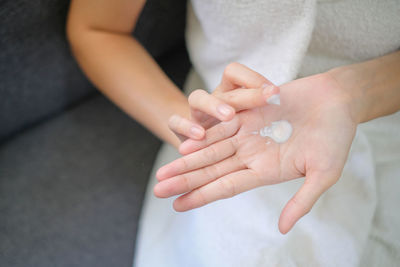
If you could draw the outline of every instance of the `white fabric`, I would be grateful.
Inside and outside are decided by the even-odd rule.
[[[377,57],[400,48],[400,2],[396,0],[327,0],[323,1],[307,0],[192,0],[193,7],[189,6],[188,13],[187,43],[191,59],[196,70],[205,81],[207,89],[214,89],[220,81],[224,69],[227,64],[234,61],[242,63],[259,72],[278,85],[292,80],[299,76],[306,76],[328,70],[333,67]]]
[[[322,196],[310,213],[303,218],[288,235],[281,235],[277,228],[278,218],[282,208],[301,185],[302,179],[282,184],[255,189],[230,199],[219,201],[198,209],[183,213],[175,213],[172,208],[172,199],[158,199],[153,196],[152,189],[156,181],[153,173],[147,192],[141,220],[136,251],[135,266],[140,267],[167,266],[204,266],[209,267],[236,266],[396,266],[400,261],[400,214],[396,208],[400,200],[400,113],[360,125],[341,179],[338,183]],[[203,86],[193,73],[188,82],[188,88],[214,88],[219,82],[223,69],[229,62],[238,61],[256,70],[279,85],[300,76],[305,76],[324,71],[333,67],[373,58],[400,48],[400,3],[395,0],[368,1],[354,0],[331,1],[247,0],[192,0],[193,6],[189,6],[187,37],[190,55],[196,70],[204,81]],[[174,148],[164,145],[153,170],[179,156]]]

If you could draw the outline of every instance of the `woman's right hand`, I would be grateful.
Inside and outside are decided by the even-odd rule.
[[[185,211],[196,208],[224,198],[228,198],[258,187],[284,182],[305,176],[304,184],[283,209],[279,222],[279,228],[282,233],[287,233],[300,218],[310,211],[316,200],[340,178],[360,117],[360,112],[357,107],[359,99],[355,98],[342,88],[332,76],[326,73],[307,77],[290,82],[281,86],[282,106],[265,106],[240,112],[229,123],[221,123],[207,130],[204,141],[188,140],[179,147],[184,156],[160,168],[156,175],[159,182],[154,188],[155,196],[164,198],[180,195],[173,203],[176,211]],[[286,127],[273,128],[273,123],[286,120]],[[264,135],[261,131],[265,126],[269,126]]]
[[[229,121],[234,117],[235,113],[246,109],[250,109],[266,105],[271,96],[279,94],[279,88],[275,86],[267,79],[260,74],[239,63],[231,63],[225,68],[221,82],[211,95],[204,90],[198,89],[191,93],[188,98],[191,112],[191,118],[187,119],[177,115],[170,116],[169,127],[178,137],[182,141],[188,139],[201,140],[204,136],[206,130],[222,121]],[[275,97],[275,101],[280,99]]]

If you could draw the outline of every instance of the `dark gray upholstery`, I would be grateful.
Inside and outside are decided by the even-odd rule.
[[[73,109],[10,140],[0,150],[0,266],[129,266],[132,260],[137,218],[139,214],[146,183],[158,143],[155,138],[149,138],[147,132],[124,114],[102,96],[98,96]]]
[[[65,21],[69,3],[69,0],[42,0],[38,1],[24,0],[16,0],[10,1],[0,0],[0,124],[0,140],[10,136],[43,120],[62,112],[65,108],[78,103],[90,95],[95,90],[86,79],[71,56],[65,35]],[[184,50],[184,28],[186,4],[186,0],[149,0],[145,7],[139,20],[135,34],[139,40],[157,60],[170,56],[171,51]],[[176,62],[173,72],[176,83],[181,84],[189,66],[188,60],[181,57],[180,59],[172,59],[169,64]]]
[[[10,136],[16,132],[31,126],[41,120],[57,114],[70,105],[89,95],[94,90],[81,73],[70,54],[64,33],[66,13],[69,1],[40,1],[19,0],[15,1],[0,1],[0,117],[0,140]]]
[[[34,1],[24,0],[0,1],[0,266],[86,266],[131,266],[138,218],[149,173],[160,142],[146,130],[135,122],[97,92],[83,76],[70,54],[65,37],[65,18],[69,0],[46,0]],[[184,0],[149,0],[142,14],[135,34],[178,86],[182,86],[190,65],[185,49],[183,37],[186,5]]]

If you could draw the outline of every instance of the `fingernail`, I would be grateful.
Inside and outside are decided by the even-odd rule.
[[[229,116],[232,112],[233,112],[231,107],[225,104],[221,104],[217,107],[217,111],[222,115],[225,117]]]
[[[280,94],[275,94],[271,96],[267,99],[267,103],[270,104],[280,105]]]
[[[202,137],[203,135],[203,129],[202,129],[197,126],[192,126],[190,129],[191,134],[196,137]]]

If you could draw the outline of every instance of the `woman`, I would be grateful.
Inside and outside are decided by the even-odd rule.
[[[188,88],[218,89],[213,95],[197,92],[190,97],[190,104],[131,35],[144,1],[117,1],[73,0],[68,22],[68,36],[79,63],[93,83],[123,109],[165,141],[177,147],[180,143],[168,128],[169,118],[173,115],[170,126],[176,133],[195,139],[207,138],[217,121],[229,121],[224,127],[239,119],[240,126],[252,126],[256,117],[252,108],[262,106],[260,110],[277,118],[289,117],[296,131],[308,141],[304,143],[293,135],[287,144],[294,143],[282,149],[300,150],[289,153],[288,161],[269,162],[268,168],[249,167],[268,178],[260,182],[248,182],[243,177],[237,193],[258,187],[244,194],[185,213],[175,213],[170,209],[171,201],[156,199],[148,188],[135,260],[137,266],[318,266],[393,265],[398,261],[399,237],[396,227],[400,222],[399,216],[385,209],[398,199],[396,193],[400,142],[396,135],[400,130],[400,120],[397,114],[362,125],[353,140],[357,124],[394,113],[400,109],[400,53],[395,51],[400,47],[399,5],[393,0],[366,3],[362,1],[208,1],[193,0],[189,6],[187,37],[189,51],[195,70],[206,85],[189,80]],[[155,191],[161,197],[187,192],[221,179],[214,173],[191,187],[172,192],[166,183],[172,177],[191,170],[168,166],[158,177],[164,180]],[[299,187],[299,181],[264,187],[259,186],[295,178],[306,174],[306,181],[282,214],[279,227],[282,233],[287,233],[298,219],[309,211],[319,196],[339,179],[339,181],[292,230],[289,235],[282,236],[275,227],[282,206]],[[229,195],[221,188],[208,190],[206,202],[198,197],[183,197],[175,203],[176,210],[187,210]],[[246,159],[252,157],[262,165],[267,148],[260,146],[256,153],[253,146],[244,150]],[[155,167],[177,158],[173,149],[164,146]],[[280,85],[282,106],[263,106],[265,100],[279,91],[270,84]],[[185,154],[210,145],[189,140],[182,149]],[[230,156],[217,150],[212,161],[197,167],[207,166]],[[228,163],[224,174],[237,171],[242,161]],[[224,67],[235,60],[243,64],[229,65],[220,83]],[[232,155],[245,145],[232,148]],[[266,172],[277,169],[285,175]],[[273,144],[275,151],[281,149],[281,145]],[[234,110],[245,110],[234,117]],[[307,163],[319,167],[309,169]],[[153,174],[151,186],[156,182]]]

